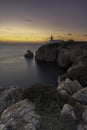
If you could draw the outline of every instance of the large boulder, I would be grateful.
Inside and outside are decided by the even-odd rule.
[[[87,87],[82,89],[81,89],[76,93],[72,96],[75,100],[84,105],[87,105]]]
[[[81,84],[76,80],[73,81],[67,78],[65,81],[59,83],[58,87],[57,88],[58,91],[63,95],[68,95],[66,96],[71,95],[72,95],[78,91],[78,90],[82,88]]]
[[[0,116],[2,112],[9,106],[17,102],[18,100],[19,102],[22,98],[22,89],[16,86],[17,87],[13,87],[13,86],[9,88],[4,89],[6,88],[4,88],[0,89],[1,93],[0,91]]]
[[[75,116],[74,108],[68,104],[66,104],[62,107],[64,108],[61,110],[61,115],[68,114],[66,115],[70,115],[73,119],[76,119],[76,114]]]
[[[34,104],[30,102],[26,99],[24,100],[19,102],[9,107],[2,113],[0,123],[0,130],[37,130],[35,129],[39,128],[39,117],[35,112],[35,108]]]
[[[84,58],[85,61],[83,61],[83,59],[80,61],[78,65],[73,66],[69,68],[67,72],[67,76],[72,80],[77,80],[84,86],[86,86],[87,84],[87,57]]]

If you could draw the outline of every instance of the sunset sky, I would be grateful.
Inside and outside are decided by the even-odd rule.
[[[40,42],[44,41],[43,42],[49,39],[50,35],[54,35],[55,39],[62,39],[66,40],[69,39],[82,40],[87,41],[87,0],[0,0],[0,42]]]

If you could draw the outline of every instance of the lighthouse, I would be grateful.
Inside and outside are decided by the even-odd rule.
[[[51,35],[50,39],[48,43],[52,44],[55,43],[62,43],[64,41],[62,40],[55,40],[53,36]]]
[[[52,34],[50,40],[53,41],[53,37]]]

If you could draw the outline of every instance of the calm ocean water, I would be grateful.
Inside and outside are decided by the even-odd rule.
[[[34,58],[30,60],[25,59],[24,56],[24,55],[28,49],[29,49],[34,52],[42,45],[38,44],[8,44],[2,43],[4,44],[0,44],[0,86],[5,86],[3,87],[8,86],[17,85],[23,87],[28,87],[30,85],[39,84],[37,83],[45,84],[56,85],[57,87],[58,76],[63,74],[64,72],[64,70],[57,66],[59,65],[52,63],[37,63]]]

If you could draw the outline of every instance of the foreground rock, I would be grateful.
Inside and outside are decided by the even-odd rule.
[[[6,88],[1,88],[0,91],[1,89],[0,94],[0,116],[1,114],[6,108],[15,103],[18,101],[20,101],[22,98],[22,89],[18,87],[12,87],[5,89]]]
[[[72,96],[75,100],[84,105],[87,105],[87,87],[82,89],[81,89],[76,93]]]
[[[26,99],[13,105],[9,107],[2,113],[0,123],[0,130],[37,130],[35,129],[39,128],[39,116],[36,114],[34,108],[35,110],[34,104],[30,102]]]
[[[61,115],[63,116],[65,114],[70,115],[75,121],[76,117],[75,112],[74,113],[74,108],[68,104],[66,104],[62,107],[64,108],[61,110]]]
[[[82,88],[81,84],[76,80],[73,81],[69,79],[65,79],[67,80],[60,82],[57,88],[58,91],[64,96],[72,95],[78,91],[78,90]]]
[[[33,58],[34,56],[33,52],[32,52],[29,50],[28,50],[26,55],[25,53],[25,58]]]

